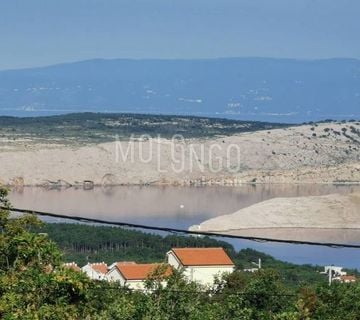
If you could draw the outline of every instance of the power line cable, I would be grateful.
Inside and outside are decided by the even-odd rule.
[[[93,223],[123,227],[166,232],[171,233],[179,233],[197,236],[203,236],[225,238],[245,240],[260,242],[268,242],[303,245],[320,246],[336,248],[345,248],[360,249],[360,244],[347,244],[343,243],[321,242],[317,242],[302,240],[290,240],[261,237],[256,237],[236,235],[212,232],[194,231],[183,229],[167,227],[161,227],[125,222],[121,222],[76,216],[70,216],[28,209],[12,208],[0,206],[0,209],[15,212],[55,218],[73,220],[79,222]]]

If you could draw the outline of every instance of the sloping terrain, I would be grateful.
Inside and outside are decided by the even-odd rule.
[[[189,230],[244,236],[274,239],[335,243],[345,244],[350,243],[360,244],[360,193],[352,193],[350,194],[331,194],[323,196],[309,196],[285,198],[275,198],[261,202],[239,210],[234,213],[220,216],[203,222],[199,225],[192,225]]]
[[[0,181],[4,184],[46,185],[49,181],[67,185],[81,185],[86,179],[98,185],[117,184],[137,184],[206,185],[212,184],[231,185],[242,183],[360,183],[360,122],[332,122],[305,125],[227,135],[189,138],[182,140],[154,137],[127,139],[102,143],[78,143],[82,136],[62,137],[60,142],[53,137],[32,136],[24,137],[5,135],[0,141]]]
[[[348,195],[334,194],[322,196],[314,196],[283,198],[275,198],[255,204],[249,207],[240,210],[232,214],[220,216],[206,221],[200,224],[199,229],[203,231],[228,231],[242,229],[259,229],[282,228],[319,228],[323,229],[340,228],[360,228],[360,194],[350,194]]]
[[[210,118],[189,116],[130,114],[86,113],[71,114],[43,117],[16,117],[0,116],[0,137],[3,142],[3,147],[21,145],[22,140],[27,146],[49,142],[60,145],[67,145],[80,146],[86,144],[95,144],[114,141],[116,136],[123,140],[127,140],[133,137],[138,138],[142,135],[149,135],[153,137],[170,138],[175,135],[180,135],[186,138],[208,138],[221,135],[227,136],[239,133],[290,127],[286,124],[251,121],[244,121],[214,118]]]

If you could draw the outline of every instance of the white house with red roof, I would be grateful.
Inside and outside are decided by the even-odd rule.
[[[74,262],[70,262],[68,263],[64,263],[63,266],[64,268],[74,270],[72,271],[80,272],[81,270],[81,268],[77,265],[78,264]]]
[[[339,281],[341,283],[349,283],[356,282],[357,280],[355,276],[351,275],[341,275],[341,276],[333,278],[333,281]]]
[[[163,285],[167,285],[166,284],[165,278],[171,275],[172,271],[171,267],[167,265],[156,263],[151,264],[147,264],[125,263],[120,262],[112,265],[110,269],[107,274],[107,281],[117,281],[121,286],[125,286],[131,289],[136,290],[145,290],[145,281],[150,277],[158,270],[161,272],[159,276],[164,279]]]
[[[89,263],[81,268],[82,271],[87,274],[87,275],[90,279],[97,280],[106,280],[106,275],[108,271],[108,267],[106,263],[102,262],[100,263]]]
[[[170,266],[177,270],[182,270],[186,278],[190,281],[194,281],[204,285],[212,285],[216,276],[220,276],[226,273],[231,273],[235,270],[235,265],[223,248],[174,248],[167,253],[167,261]]]

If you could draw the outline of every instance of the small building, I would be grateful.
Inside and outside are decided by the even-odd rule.
[[[344,270],[343,272],[343,267],[337,266],[325,266],[324,268],[324,272],[321,273],[325,274],[329,274],[329,272],[333,274],[332,275],[336,277],[343,276],[347,274]]]
[[[260,270],[258,269],[260,268],[246,268],[242,270],[245,272],[254,273]]]
[[[97,280],[106,280],[106,275],[108,271],[108,267],[106,263],[102,262],[100,263],[89,263],[81,268],[82,271],[87,274],[87,275],[90,279]]]
[[[74,262],[70,262],[68,263],[64,263],[63,266],[65,268],[70,269],[74,271],[79,272],[81,271],[81,268],[77,265],[78,264]]]
[[[355,276],[349,275],[344,275],[339,277],[333,278],[333,281],[338,281],[342,283],[349,283],[356,282],[356,280],[357,280]]]
[[[223,248],[174,248],[167,253],[167,261],[170,266],[177,270],[182,270],[186,278],[190,281],[194,281],[204,285],[213,285],[215,277],[220,276],[225,273],[231,273],[235,270],[235,265]]]
[[[158,263],[148,264],[124,263],[120,262],[112,265],[112,268],[108,271],[107,276],[108,281],[117,281],[121,286],[125,286],[131,289],[136,290],[145,290],[145,281],[155,273],[158,268],[162,273],[161,278],[164,278],[163,284],[165,287],[166,283],[165,278],[170,276],[172,274],[172,270],[170,266]]]

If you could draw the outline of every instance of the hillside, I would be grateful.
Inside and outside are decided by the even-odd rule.
[[[224,215],[204,221],[200,225],[192,226],[191,229],[205,231],[244,235],[260,236],[279,239],[302,240],[324,242],[351,243],[359,243],[360,239],[360,230],[359,218],[360,206],[360,193],[353,193],[348,195],[334,194],[322,196],[313,196],[282,198],[275,198],[254,204],[254,205],[241,209],[231,214]]]
[[[30,126],[28,134],[26,125],[22,126],[20,120],[10,118],[10,124],[2,126],[2,133],[0,155],[0,182],[4,184],[19,185],[48,185],[58,181],[67,185],[82,185],[83,181],[90,180],[96,185],[144,184],[193,185],[235,185],[241,183],[360,183],[360,122],[323,122],[290,127],[256,123],[246,123],[217,120],[206,120],[199,118],[167,121],[153,119],[154,122],[139,126],[132,118],[122,122],[107,120],[103,123],[82,121],[90,127],[74,126],[74,130],[68,130],[67,125]],[[129,134],[133,129],[138,133],[150,132],[150,137],[129,139]],[[175,140],[169,138],[170,132],[185,132],[185,139]],[[123,133],[121,141],[115,141],[116,132]],[[93,133],[96,138],[89,138],[88,133]],[[166,133],[159,138],[155,133]],[[16,127],[11,121],[20,121]],[[66,129],[67,133],[61,135],[61,131]],[[264,131],[269,126],[274,128]],[[196,125],[188,125],[189,121]],[[33,119],[26,121],[38,121]]]
[[[106,60],[93,60],[29,69],[0,71],[0,114],[24,116],[29,115],[43,115],[90,111],[177,114],[224,117],[277,122],[300,122],[324,119],[345,119],[360,118],[360,61],[353,59],[303,60],[257,58],[230,58],[226,59],[182,60],[128,60],[124,59]]]
[[[30,145],[50,142],[55,144],[76,145],[93,144],[114,141],[116,135],[123,140],[128,140],[133,136],[138,138],[142,135],[151,135],[154,139],[158,135],[162,138],[170,138],[174,135],[180,134],[185,138],[208,138],[221,135],[229,136],[238,133],[289,127],[285,124],[251,121],[244,121],[214,118],[188,116],[160,115],[130,114],[84,113],[76,113],[63,115],[42,117],[18,117],[0,116],[0,146],[9,148],[13,145],[25,144]]]

